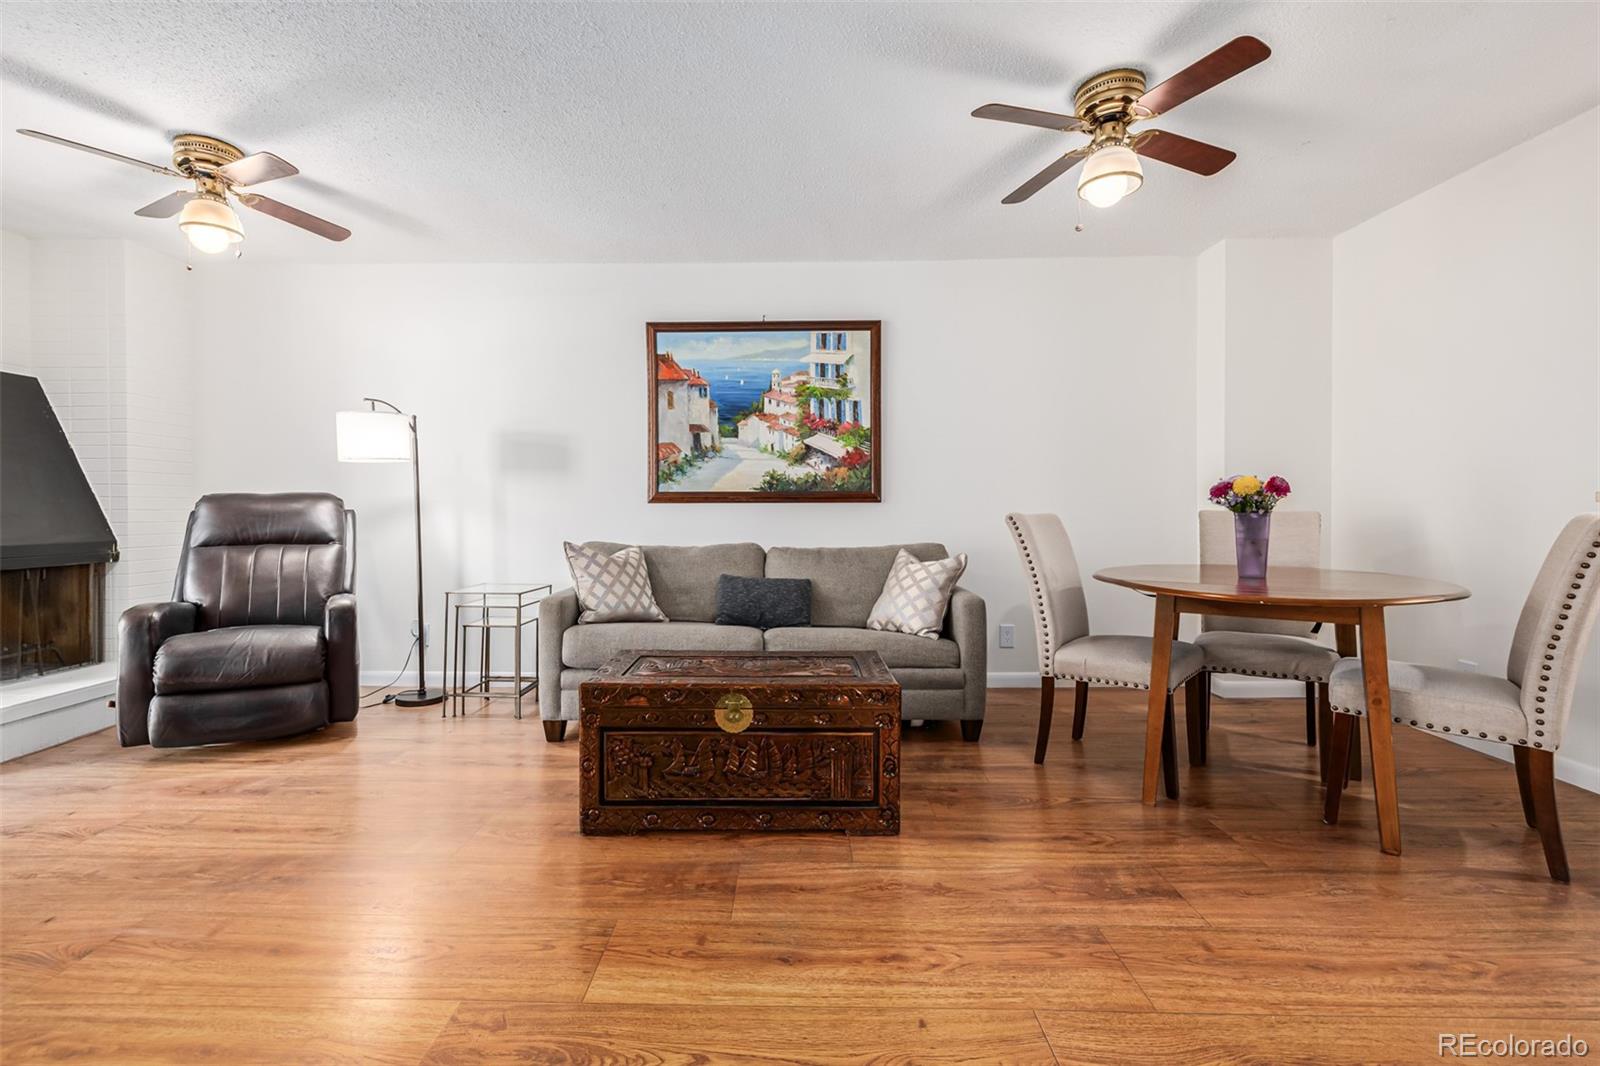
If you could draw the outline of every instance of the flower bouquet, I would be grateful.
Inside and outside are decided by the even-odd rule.
[[[1208,492],[1212,503],[1225,507],[1235,515],[1236,555],[1238,574],[1241,580],[1261,581],[1265,579],[1269,546],[1271,512],[1283,498],[1290,494],[1290,485],[1283,477],[1275,475],[1264,480],[1254,475],[1241,475],[1217,481]]]

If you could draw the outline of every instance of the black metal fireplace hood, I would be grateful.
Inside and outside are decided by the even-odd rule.
[[[20,374],[0,373],[0,571],[108,562],[118,557],[116,539],[38,379]]]

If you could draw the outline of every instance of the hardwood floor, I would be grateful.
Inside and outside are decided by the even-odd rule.
[[[1537,833],[1525,826],[1513,767],[1409,730],[1396,731],[1405,855],[1380,855],[1370,782],[1351,783],[1337,828],[1321,825],[1315,749],[1305,746],[1303,701],[1215,701],[1208,766],[1182,766],[1182,804],[1139,804],[1145,705],[1138,691],[1095,690],[1082,743],[1057,736],[1042,767],[1032,763],[1037,691],[995,690],[981,744],[964,743],[953,724],[906,734],[902,836],[671,836],[583,839],[576,830],[576,743],[547,744],[537,719],[514,721],[506,704],[453,721],[428,710],[367,709],[357,721],[296,742],[211,749],[118,749],[110,731],[0,766],[0,1060],[111,1063],[853,1062],[1182,1063],[1438,1062],[1438,1034],[1577,1036],[1600,1048],[1600,797],[1559,787],[1574,884],[1549,881]]]

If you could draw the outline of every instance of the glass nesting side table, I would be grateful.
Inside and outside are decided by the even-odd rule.
[[[537,641],[538,603],[553,590],[550,584],[487,582],[445,593],[445,618],[447,629],[444,664],[446,697],[441,714],[464,714],[467,697],[512,699],[516,718],[521,719],[523,698],[538,685],[536,649],[531,673],[524,671],[523,628],[532,623]],[[512,666],[511,673],[496,673],[492,666],[492,636],[497,629],[510,632]],[[477,666],[475,682],[468,670],[471,635],[477,636],[476,653]]]

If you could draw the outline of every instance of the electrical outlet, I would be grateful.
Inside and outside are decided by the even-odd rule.
[[[1015,648],[1015,627],[1011,624],[1001,624],[998,628],[998,646],[1002,648]]]
[[[1458,659],[1458,664],[1465,669],[1475,671],[1479,670],[1479,663],[1472,660],[1462,659]]]
[[[426,646],[431,643],[431,622],[423,626],[423,645]],[[410,635],[415,639],[418,635],[418,624],[416,620],[411,620]]]

